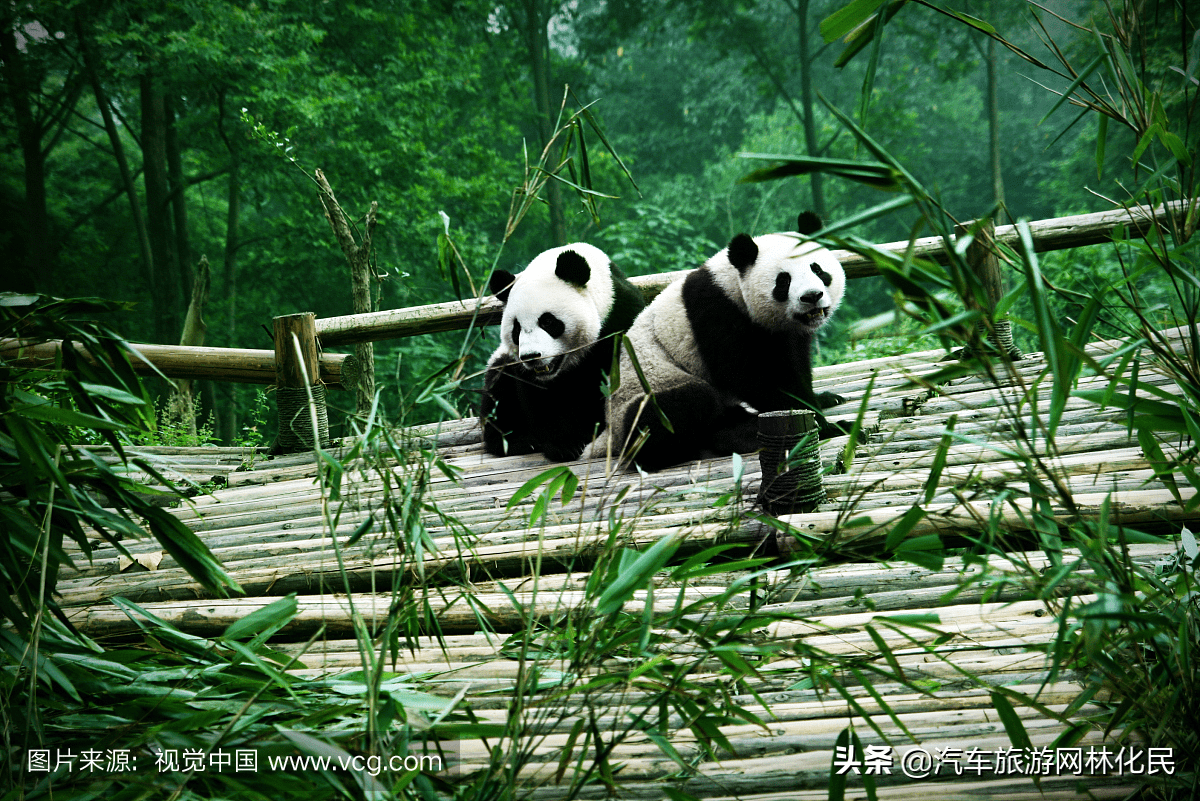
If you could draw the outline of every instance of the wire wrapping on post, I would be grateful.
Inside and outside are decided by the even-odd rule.
[[[985,340],[1002,353],[1007,354],[1009,358],[1015,361],[1024,359],[1024,355],[1014,343],[1013,338],[1011,320],[998,321],[994,325],[994,334],[989,332],[986,320],[977,322],[977,330],[980,340]]]
[[[307,450],[314,448],[312,416],[309,410],[309,390],[302,387],[298,388],[280,387],[277,391],[279,430],[278,447],[285,452]],[[325,398],[325,388],[323,384],[316,384],[311,387],[312,400],[316,408],[318,440],[321,448],[329,447],[328,415]]]
[[[807,410],[786,410],[759,414],[758,439],[761,445],[760,460],[762,478],[758,501],[771,514],[811,511],[826,498],[821,476],[822,466],[817,433],[818,425],[815,413]],[[803,448],[795,449],[807,434],[810,440]]]

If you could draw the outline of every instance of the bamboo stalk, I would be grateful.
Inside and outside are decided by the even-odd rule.
[[[141,375],[153,375],[156,369],[168,378],[203,379],[273,386],[276,380],[275,354],[272,350],[133,344],[132,348],[146,360],[131,359],[131,367]],[[4,339],[0,341],[0,359],[16,366],[46,368],[54,367],[59,357],[62,341],[32,342],[26,340]],[[342,389],[353,386],[357,378],[357,362],[347,354],[323,353],[318,360],[321,381],[331,388]],[[76,350],[82,358],[90,358],[81,344],[76,343]]]
[[[328,347],[467,328],[472,325],[496,325],[502,317],[502,305],[495,298],[487,297],[479,300],[455,301],[412,308],[326,318],[317,321],[317,332],[323,344]],[[1112,230],[1119,225],[1128,225],[1131,234],[1135,235],[1147,228],[1147,222],[1162,225],[1178,207],[1176,203],[1171,211],[1144,206],[1040,221],[1030,223],[1035,252],[1066,249],[1110,241]],[[851,252],[838,250],[833,252],[841,262],[848,278],[865,277],[879,274],[874,261]],[[648,296],[655,295],[672,282],[682,280],[690,270],[631,277],[630,281]],[[915,255],[944,263],[946,243],[940,237],[927,237],[914,241]],[[1016,226],[996,226],[995,241],[1008,244],[1016,243],[1018,237]],[[911,245],[906,240],[881,245],[881,249],[903,254]]]

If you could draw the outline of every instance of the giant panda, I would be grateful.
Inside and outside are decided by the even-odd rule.
[[[585,243],[577,243],[541,252],[517,277],[504,270],[494,270],[488,288],[504,304],[500,344],[488,361],[480,412],[485,450],[495,456],[540,452],[553,462],[575,459],[604,423],[605,397],[602,387],[611,368],[615,344],[645,305],[642,293],[631,284],[600,249]]]
[[[621,353],[619,381],[607,408],[607,431],[588,447],[585,458],[602,457],[609,451],[650,471],[712,453],[721,454],[757,450],[757,412],[809,407],[817,412],[823,438],[839,432],[819,412],[844,400],[831,392],[814,393],[811,356],[813,340],[842,301],[846,275],[834,254],[807,237],[821,228],[821,220],[809,211],[798,217],[797,232],[752,236],[737,234],[727,246],[683,280],[669,285],[641,314],[627,334],[653,398],[649,400],[627,353]],[[636,454],[630,453],[643,430],[649,434]]]

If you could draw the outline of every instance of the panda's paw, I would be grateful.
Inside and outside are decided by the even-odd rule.
[[[831,392],[821,392],[816,395],[819,407],[823,409],[844,403],[846,398],[835,393]]]
[[[544,444],[542,451],[543,455],[549,460],[555,462],[560,462],[573,461],[579,458],[584,446],[579,444]]]
[[[607,433],[602,433],[597,438],[584,447],[577,459],[584,461],[607,457],[608,447],[608,437]]]
[[[850,429],[839,423],[830,421],[822,417],[819,422],[819,439],[824,440],[850,434]]]

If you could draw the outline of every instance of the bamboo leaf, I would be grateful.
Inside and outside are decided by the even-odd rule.
[[[855,0],[831,14],[820,22],[819,27],[820,34],[826,43],[832,42],[846,35],[865,22],[882,5],[885,0]]]
[[[867,624],[864,628],[874,643],[877,649],[894,672],[900,681],[904,682],[908,681],[902,668],[884,639],[872,625]]]
[[[635,591],[649,581],[650,577],[664,566],[679,546],[679,540],[676,534],[665,536],[645,551],[641,553],[625,568],[619,571],[615,579],[605,589],[596,600],[596,611],[598,615],[604,616],[619,610],[628,599],[632,597]]]
[[[835,741],[827,785],[829,801],[844,801],[849,771],[843,772],[839,771],[838,758],[839,753],[850,754],[850,728],[845,728],[838,735]]]
[[[252,612],[229,625],[221,638],[227,640],[236,640],[267,632],[277,631],[293,619],[297,613],[298,607],[295,593],[290,594]]]
[[[138,510],[148,520],[153,534],[173,558],[194,578],[209,591],[222,596],[226,596],[228,589],[241,594],[243,589],[226,571],[205,543],[189,528],[176,517],[163,509],[146,505]]]
[[[1013,746],[1027,751],[1032,748],[1030,739],[1020,718],[1007,698],[1001,692],[995,691],[990,694],[993,705],[997,711]]]
[[[1160,134],[1160,139],[1177,161],[1186,166],[1191,166],[1192,158],[1184,142],[1178,135],[1166,130],[1162,130]]]
[[[582,717],[577,720],[572,728],[567,740],[562,749],[557,771],[555,777],[555,782],[561,782],[574,751],[574,747],[577,740],[584,727],[585,722]]]
[[[48,402],[44,403],[19,406],[12,408],[11,413],[19,415],[28,419],[51,423],[60,425],[101,430],[122,430],[128,427],[124,424],[76,411],[71,409],[63,408]]]
[[[1037,124],[1040,125],[1046,121],[1058,108],[1062,106],[1084,82],[1091,73],[1097,68],[1104,63],[1107,57],[1104,53],[1093,59],[1078,75],[1075,79],[1060,95],[1059,99]]]
[[[930,503],[937,491],[940,478],[946,463],[948,451],[954,435],[954,430],[958,418],[957,414],[952,414],[948,419],[945,430],[940,440],[926,483],[924,500],[926,504]]]
[[[996,34],[996,28],[987,22],[971,16],[965,13],[950,9],[946,9],[946,13],[958,19],[967,25],[986,34],[992,35]]]
[[[1131,156],[1131,161],[1135,164],[1138,162],[1155,137],[1161,134],[1162,129],[1160,124],[1154,123],[1146,129],[1134,150]]]
[[[510,510],[534,492],[539,486],[552,480],[561,474],[565,467],[561,466],[556,466],[537,475],[527,481],[515,492],[506,505],[506,509]]]
[[[926,511],[922,507],[915,505],[908,509],[894,525],[889,529],[884,548],[889,551],[894,551],[907,535],[926,515]]]

